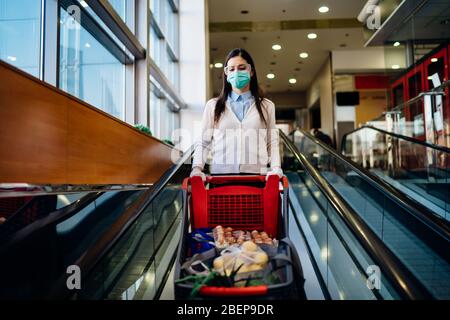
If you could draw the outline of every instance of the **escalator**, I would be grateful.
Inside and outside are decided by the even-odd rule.
[[[386,131],[372,126],[364,126],[345,135],[342,141],[341,152],[358,164],[387,182],[410,198],[423,204],[439,216],[450,221],[450,149],[398,134]]]
[[[120,299],[134,296],[129,288],[136,282],[121,276],[125,271],[135,275],[151,268],[156,275],[149,284],[153,290],[146,292],[143,298],[152,299],[158,294],[158,288],[163,281],[168,263],[164,254],[167,239],[176,229],[179,223],[179,214],[182,208],[181,189],[181,181],[190,173],[190,158],[192,151],[189,151],[152,186],[118,186],[91,192],[56,192],[34,196],[5,222],[0,227],[0,299]],[[67,288],[73,265],[79,268],[81,289],[75,286],[73,291]],[[12,194],[21,194],[16,189]]]
[[[36,299],[48,298],[93,300],[100,299],[124,300],[173,298],[171,273],[176,256],[183,206],[182,180],[189,175],[192,151],[188,151],[155,185],[131,190],[99,190],[87,193],[46,195],[42,197],[57,196],[58,210],[46,214],[31,222],[23,218],[29,210],[20,210],[0,227],[0,298],[15,299],[19,298]],[[437,256],[443,253],[436,249],[443,245],[441,239],[432,245],[424,240],[412,239],[406,243],[414,252],[419,242],[433,261],[435,276],[443,277],[438,283],[433,279],[426,279],[414,263],[412,269],[408,259],[417,258],[414,253],[407,255],[391,243],[391,237],[402,225],[386,212],[383,217],[385,225],[381,235],[359,206],[354,208],[354,199],[342,194],[336,183],[329,183],[327,174],[322,166],[298,151],[293,143],[282,134],[280,149],[283,156],[283,169],[289,180],[289,235],[299,253],[305,278],[305,291],[308,299],[409,299],[448,298],[449,290],[438,293],[436,286],[444,286],[450,277],[444,275],[448,270],[448,260]],[[81,288],[69,289],[70,267],[75,265],[81,269]],[[414,237],[407,225],[400,231]],[[429,268],[428,261],[424,261],[424,268]]]
[[[318,170],[325,183],[331,188],[356,212],[358,216],[385,245],[409,272],[424,286],[431,297],[439,299],[450,299],[450,246],[449,227],[447,221],[437,217],[431,211],[411,200],[396,189],[389,185],[379,178],[327,146],[307,132],[297,131],[292,134],[291,138],[299,152],[314,168]],[[300,182],[292,187],[301,195],[308,186],[304,179],[300,179],[296,176],[290,179],[292,184],[294,178]],[[318,223],[321,219],[310,210],[307,214],[311,225]],[[332,253],[324,252],[325,257]]]

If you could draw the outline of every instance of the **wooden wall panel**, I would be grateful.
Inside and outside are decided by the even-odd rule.
[[[0,61],[0,183],[63,184],[130,184],[153,183],[172,165],[171,156],[172,148],[156,139],[143,134],[129,125],[101,111]]]

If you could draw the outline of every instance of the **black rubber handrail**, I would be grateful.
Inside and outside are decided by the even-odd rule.
[[[99,264],[101,260],[125,234],[134,223],[151,203],[160,193],[171,179],[180,169],[193,154],[194,149],[192,146],[188,151],[184,152],[181,158],[168,170],[160,178],[153,186],[146,199],[135,209],[136,213],[121,227],[119,232],[114,237],[101,251],[96,257],[95,261],[85,267],[85,271],[83,277],[88,277],[93,269]],[[58,283],[49,295],[52,298],[59,297],[65,290],[66,275],[62,275],[58,281]],[[75,296],[77,292],[69,294],[68,298]]]
[[[304,135],[329,153],[333,156],[352,168],[352,170],[359,174],[366,182],[378,189],[391,199],[407,210],[414,216],[447,241],[450,242],[450,223],[446,220],[436,214],[428,208],[416,201],[408,197],[403,193],[366,169],[362,167],[350,159],[341,154],[307,132],[300,130]]]
[[[411,137],[405,136],[400,134],[387,131],[370,125],[364,125],[347,133],[342,137],[341,144],[340,152],[342,153],[344,151],[345,141],[347,137],[348,136],[354,133],[363,129],[371,129],[382,133],[388,135],[392,136],[396,138],[404,140],[410,142],[422,145],[423,146],[444,152],[448,154],[450,154],[450,148],[448,148],[444,146],[436,145]]]
[[[280,135],[286,145],[308,173],[347,226],[368,254],[381,269],[384,274],[402,298],[415,300],[434,298],[428,290],[408,269],[398,258],[370,228],[333,187],[321,176],[319,172],[296,147],[293,142],[288,139],[284,133],[280,131]]]

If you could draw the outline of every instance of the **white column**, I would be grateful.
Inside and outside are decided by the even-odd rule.
[[[194,138],[200,134],[202,112],[205,104],[208,98],[209,78],[208,65],[209,67],[209,47],[208,24],[208,9],[206,0],[180,0],[179,14],[180,24],[180,94],[186,103],[188,108],[181,111],[181,128],[190,133],[182,136],[190,136],[190,139],[182,139],[180,147],[184,150],[192,145]]]

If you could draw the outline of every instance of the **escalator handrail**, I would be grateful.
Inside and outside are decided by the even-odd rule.
[[[88,277],[90,273],[101,260],[114,246],[120,239],[132,226],[134,222],[138,219],[148,206],[164,188],[170,180],[188,159],[192,156],[194,148],[192,146],[190,149],[183,153],[182,157],[160,177],[146,196],[147,198],[142,200],[137,209],[135,209],[135,213],[120,227],[118,232],[114,234],[104,247],[97,249],[98,243],[93,244],[87,251],[80,255],[80,259],[93,257],[91,261],[83,262],[83,277]],[[58,281],[58,283],[54,288],[50,294],[50,297],[59,297],[65,288],[66,275],[63,274]],[[76,264],[81,266],[81,261],[77,260]],[[76,295],[76,291],[70,295]],[[96,251],[93,255],[91,250]]]
[[[380,239],[361,218],[347,203],[338,192],[336,192],[320,174],[316,168],[310,163],[302,153],[300,153],[294,143],[281,131],[280,135],[287,146],[311,177],[337,212],[359,242],[380,268],[391,283],[402,297],[408,299],[431,299],[432,295],[414,275],[405,266]]]
[[[444,146],[436,145],[411,137],[405,136],[400,134],[387,131],[376,127],[371,125],[364,125],[347,133],[343,136],[341,141],[340,152],[343,153],[344,151],[345,143],[347,136],[348,136],[358,131],[366,128],[374,130],[382,133],[388,135],[392,136],[399,139],[405,140],[409,142],[415,143],[432,149],[441,151],[450,154],[450,148],[448,148]]]
[[[411,213],[415,217],[427,225],[431,229],[447,241],[450,242],[450,223],[430,210],[430,209],[416,201],[411,199],[395,188],[368,170],[360,166],[352,160],[346,157],[307,132],[300,130],[305,136],[335,157],[349,166],[367,182],[378,189],[391,199],[399,204]]]
[[[168,170],[163,175],[153,186],[153,188],[147,198],[139,206],[136,210],[136,214],[135,214],[121,227],[119,232],[111,239],[105,247],[100,250],[98,254],[95,255],[95,259],[88,264],[85,269],[85,276],[89,276],[90,272],[113,247],[120,239],[132,226],[138,219],[145,210],[152,202],[162,191],[171,179],[193,154],[194,150],[194,146],[191,146],[188,150],[184,152],[181,158]],[[88,251],[83,256],[88,256]]]

